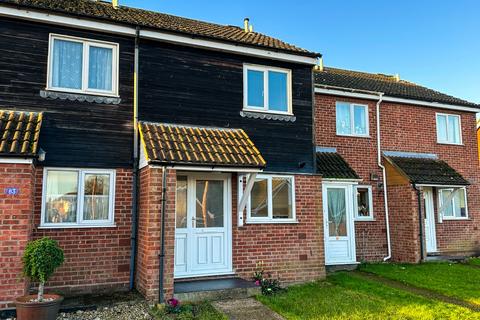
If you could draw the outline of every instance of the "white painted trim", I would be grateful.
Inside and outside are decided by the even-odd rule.
[[[287,115],[293,115],[292,106],[292,71],[289,69],[259,65],[249,64],[243,64],[243,93],[244,97],[243,102],[243,110],[246,111],[258,112],[267,113]],[[269,109],[269,93],[268,72],[271,71],[286,74],[287,76],[287,111],[278,111]],[[264,100],[264,104],[263,108],[251,106],[248,106],[248,72],[249,70],[262,72],[264,81],[263,86]]]
[[[438,144],[459,145],[463,145],[462,124],[461,120],[461,116],[456,114],[451,114],[435,112],[436,128],[437,142]],[[456,143],[448,141],[450,137],[449,137],[448,133],[449,121],[449,117],[453,117],[458,118],[458,122],[459,128],[458,126],[460,142]],[[446,117],[446,132],[447,140],[445,141],[440,141],[439,139],[438,130],[439,132],[438,120],[439,116],[443,116]]]
[[[383,96],[382,101],[387,102],[392,102],[408,104],[417,105],[428,107],[439,108],[444,109],[448,109],[460,111],[474,112],[476,113],[480,112],[480,108],[469,107],[465,106],[453,105],[441,103],[423,101],[419,100],[411,99],[398,98],[389,96]],[[336,89],[331,89],[321,88],[315,87],[315,94],[322,94],[339,96],[362,99],[373,100],[378,100],[378,95],[367,93],[363,93],[347,91],[340,90]],[[348,87],[344,89],[349,90]]]
[[[335,111],[335,115],[336,135],[338,136],[361,137],[366,138],[370,138],[369,131],[369,108],[368,104],[353,103],[345,101],[336,101]],[[338,112],[337,112],[339,104],[345,104],[349,106],[350,118],[350,125],[351,133],[347,134],[341,133],[338,132],[339,128],[337,126],[337,122]],[[364,108],[365,112],[365,124],[366,134],[358,134],[354,133],[355,127],[355,114],[354,109],[356,106]]]
[[[51,33],[49,35],[49,41],[47,65],[47,75],[46,90],[53,91],[75,93],[95,95],[105,96],[118,97],[119,88],[119,44],[117,43],[102,41],[59,34]],[[80,89],[65,88],[59,87],[53,87],[52,82],[53,52],[54,40],[60,40],[81,43],[83,47],[82,60],[82,88]],[[88,87],[89,73],[89,51],[91,46],[112,49],[112,90],[110,91],[91,89]]]
[[[208,40],[199,39],[194,37],[184,36],[149,30],[140,30],[140,37],[148,39],[156,40],[189,46],[202,48],[244,55],[276,60],[312,65],[316,65],[317,61],[317,57],[310,57],[288,53],[278,52],[273,49],[269,50],[226,43]],[[136,28],[114,23],[102,22],[91,19],[68,16],[57,14],[40,12],[29,9],[21,9],[4,6],[0,6],[0,16],[19,18],[32,21],[79,28],[94,31],[116,34],[135,37],[136,33]]]
[[[374,221],[373,198],[372,186],[370,185],[357,185],[353,187],[353,191],[354,211],[354,220],[357,221]],[[370,215],[366,217],[358,215],[358,208],[357,193],[359,188],[362,189],[367,189],[368,191],[369,211]]]
[[[115,227],[115,222],[114,218],[115,214],[115,204],[116,170],[112,169],[99,169],[77,168],[68,168],[46,167],[43,170],[42,192],[41,215],[40,228],[76,228],[83,227],[81,228],[98,227]],[[76,222],[66,223],[45,223],[47,186],[47,177],[48,171],[68,171],[77,172],[78,176],[77,187],[77,197]],[[84,178],[85,174],[108,174],[110,178],[109,211],[107,220],[103,220],[93,221],[83,220],[84,192]]]
[[[418,187],[428,187],[445,188],[464,188],[467,186],[463,185],[448,185],[430,184],[414,184]]]
[[[326,182],[334,184],[357,184],[362,181],[364,180],[360,179],[349,179],[331,178],[325,178],[321,180],[324,182]]]
[[[257,175],[256,180],[267,179],[267,205],[268,217],[263,217],[259,218],[251,217],[251,197],[248,198],[247,213],[246,224],[260,224],[283,223],[298,223],[296,216],[296,206],[295,183],[295,177],[291,175],[261,174],[263,175]],[[281,178],[290,179],[291,183],[291,199],[290,199],[292,207],[292,218],[281,218],[273,219],[273,209],[272,186],[272,178]]]
[[[263,169],[250,168],[238,167],[228,167],[206,166],[191,166],[183,165],[179,166],[173,165],[165,165],[167,166],[151,164],[149,166],[153,168],[161,168],[165,167],[171,169],[179,170],[184,171],[196,171],[213,172],[211,171],[218,172],[230,172],[255,173],[263,172]]]
[[[33,163],[33,159],[27,158],[18,158],[0,157],[0,164],[31,164]]]

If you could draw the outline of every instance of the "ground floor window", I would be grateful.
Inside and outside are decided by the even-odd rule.
[[[113,225],[114,221],[114,202],[115,170],[69,169],[65,169],[47,168],[44,172],[41,225],[50,227],[83,226],[98,226]]]
[[[294,176],[264,175],[258,175],[252,189],[249,204],[247,208],[248,213],[247,222],[278,222],[295,221],[295,205],[294,182]]]
[[[450,188],[438,189],[439,199],[439,210],[443,220],[454,219],[464,219],[468,217],[468,213],[466,193],[466,189],[464,188],[456,189]]]
[[[356,195],[355,204],[355,220],[373,220],[373,209],[372,190],[372,186],[355,186],[354,189]]]

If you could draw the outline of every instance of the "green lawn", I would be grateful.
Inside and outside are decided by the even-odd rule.
[[[480,266],[480,257],[474,257],[476,258],[472,258],[468,259],[467,263],[471,265]]]
[[[387,278],[400,281],[408,284],[427,289],[449,296],[461,299],[475,304],[480,305],[480,269],[466,265],[455,263],[443,263],[438,262],[434,263],[427,263],[415,265],[401,264],[365,264],[360,267],[361,270],[377,274]]]
[[[419,319],[423,320],[438,319],[480,319],[480,314],[458,306],[427,299],[404,291],[391,288],[377,282],[356,277],[348,273],[337,273],[328,277],[326,281],[291,287],[285,292],[274,296],[257,296],[259,300],[283,316],[287,319],[304,320],[312,319],[353,320],[367,319],[371,320],[398,319]]]
[[[204,303],[186,304],[181,306],[181,311],[176,314],[170,314],[165,311],[165,309],[160,309],[156,307],[152,309],[151,313],[159,320],[229,320],[226,316],[215,309],[211,304],[207,302],[202,302]]]

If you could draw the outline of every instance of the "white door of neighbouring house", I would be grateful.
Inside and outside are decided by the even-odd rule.
[[[433,195],[432,188],[423,188],[424,201],[424,205],[425,211],[424,215],[425,217],[424,221],[425,229],[425,241],[426,249],[427,253],[432,253],[437,252],[436,234],[436,230],[434,212]]]
[[[227,274],[232,272],[231,201],[230,177],[222,174],[177,174],[176,201],[175,256],[174,274],[176,278]]]
[[[324,222],[325,244],[325,261],[326,265],[348,264],[356,263],[355,236],[353,218],[353,184],[333,184],[323,184],[323,202]]]

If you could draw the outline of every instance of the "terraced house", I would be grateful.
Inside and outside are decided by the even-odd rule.
[[[449,254],[473,253],[477,248],[478,186],[474,113],[479,106],[390,77],[330,69],[314,71],[320,55],[253,31],[247,18],[241,27],[219,25],[92,0],[0,0],[0,221],[0,308],[7,308],[13,299],[30,290],[30,284],[20,281],[22,251],[29,240],[45,236],[56,239],[65,252],[65,263],[47,284],[47,289],[65,294],[76,294],[135,289],[152,300],[220,286],[213,279],[224,279],[222,285],[245,288],[259,262],[285,285],[325,277],[325,265],[341,265],[386,258],[416,262],[422,259],[423,252]]]

